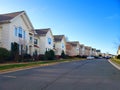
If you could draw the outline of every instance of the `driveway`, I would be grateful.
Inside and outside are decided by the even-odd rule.
[[[40,67],[31,69],[14,72],[5,74],[0,74],[0,90],[120,90],[120,71],[113,67],[107,60],[102,59],[98,59],[96,60],[84,60],[80,61],[68,62],[57,64],[56,65]]]

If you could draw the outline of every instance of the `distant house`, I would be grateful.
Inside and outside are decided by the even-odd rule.
[[[92,48],[91,52],[91,56],[96,56],[96,49],[94,48]]]
[[[46,51],[53,50],[54,41],[53,43],[54,38],[52,32],[50,28],[45,28],[47,29],[35,29],[35,32],[38,34],[39,38],[39,46],[40,50],[39,51],[41,52],[38,52],[42,55],[44,55]]]
[[[54,35],[54,43],[55,55],[60,56],[62,52],[63,50],[66,55],[66,40],[64,35]]]
[[[85,46],[82,44],[80,44],[80,56],[84,56],[85,54]]]
[[[96,50],[96,56],[97,56],[101,55],[101,51],[100,50]]]
[[[117,53],[117,55],[120,55],[120,45],[119,45]]]
[[[92,50],[92,48],[88,46],[85,46],[85,56],[91,56]]]
[[[15,42],[19,44],[19,54],[26,53],[33,55],[34,51],[34,31],[33,31],[34,29],[31,22],[28,17],[25,11],[19,11],[21,12],[16,12],[5,14],[0,14],[0,47],[7,48],[5,49],[11,50],[11,43],[14,43]]]
[[[70,56],[75,56],[80,55],[80,49],[79,51],[80,47],[79,42],[77,41],[73,41],[71,42],[67,42],[66,45],[66,54]]]

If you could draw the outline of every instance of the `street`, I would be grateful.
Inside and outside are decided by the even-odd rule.
[[[25,70],[23,70],[15,72],[3,74],[0,74],[0,90],[120,90],[120,71],[113,67],[107,60],[103,59],[97,59],[95,60],[84,60],[80,61],[68,62],[58,64],[50,66],[44,66],[42,67]]]

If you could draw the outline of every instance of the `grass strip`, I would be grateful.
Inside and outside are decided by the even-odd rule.
[[[112,58],[111,61],[120,65],[120,59],[118,59]]]
[[[24,67],[28,67],[28,66],[39,66],[40,65],[50,64],[50,63],[57,63],[57,62],[69,62],[69,61],[81,60],[81,59],[67,59],[67,60],[66,59],[64,60],[64,59],[63,60],[52,60],[52,61],[37,61],[37,62],[27,62],[27,63],[15,63],[15,64],[6,64],[6,65],[0,65],[0,70],[7,70],[8,69],[20,68],[23,67],[24,68]],[[83,59],[82,60],[83,60]]]

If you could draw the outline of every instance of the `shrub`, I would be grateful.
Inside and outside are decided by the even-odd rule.
[[[63,50],[60,57],[64,59],[66,58],[66,56]]]
[[[55,54],[53,50],[49,50],[51,51],[46,51],[45,54],[45,59],[50,60],[54,60],[55,58]]]
[[[0,62],[2,62],[7,59],[9,58],[10,54],[10,53],[7,49],[3,48],[0,47]]]
[[[120,55],[119,56],[118,54],[117,59],[120,59]]]
[[[18,61],[21,62],[29,62],[33,61],[33,57],[29,54],[22,54],[24,55],[19,55],[19,57]]]
[[[45,55],[39,55],[38,58],[38,60],[46,60]]]
[[[16,62],[17,61],[19,60],[19,44],[15,42],[13,43],[11,43],[11,54]]]

